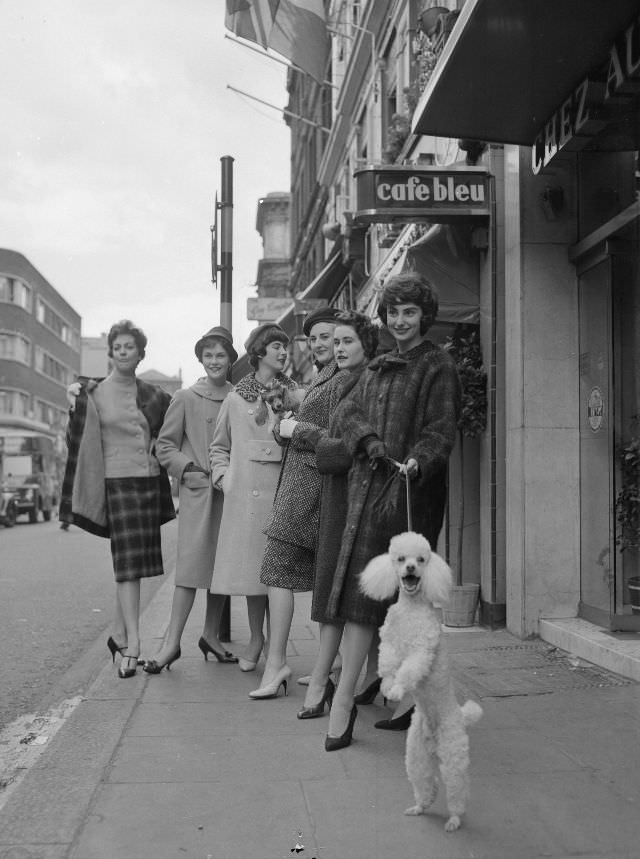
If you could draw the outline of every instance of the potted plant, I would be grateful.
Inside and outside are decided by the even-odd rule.
[[[449,626],[468,626],[473,624],[479,596],[479,583],[463,583],[464,573],[464,563],[463,550],[464,546],[465,504],[464,478],[465,472],[464,442],[466,438],[477,438],[485,430],[487,421],[487,375],[483,365],[478,326],[470,324],[459,324],[443,345],[455,361],[461,384],[461,409],[458,424],[459,490],[458,502],[459,524],[456,559],[456,582],[449,605],[443,612],[444,623]]]
[[[630,549],[637,551],[640,547],[640,438],[638,431],[640,416],[635,414],[631,419],[632,434],[629,439],[618,447],[618,456],[621,472],[621,488],[617,494],[615,504],[616,526],[616,542],[623,552]],[[633,614],[640,614],[640,576],[630,576],[626,582]]]

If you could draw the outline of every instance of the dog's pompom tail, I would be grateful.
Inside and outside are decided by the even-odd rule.
[[[398,580],[392,565],[390,554],[385,554],[372,558],[360,575],[360,588],[369,597],[378,601],[384,601],[392,598],[399,587]]]
[[[483,709],[478,703],[472,700],[467,700],[461,707],[463,719],[465,726],[469,726],[479,721],[483,714]]]

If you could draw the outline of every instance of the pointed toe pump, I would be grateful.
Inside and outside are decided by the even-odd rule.
[[[335,690],[335,687],[330,677],[327,681],[323,695],[319,703],[310,707],[304,707],[299,710],[296,717],[301,720],[317,718],[323,715],[325,711],[325,702],[327,705],[327,710],[330,710]]]
[[[203,636],[199,638],[198,645],[199,649],[202,651],[205,661],[208,661],[208,653],[212,653],[219,663],[238,663],[239,659],[230,652],[225,650],[220,651],[210,645]]]
[[[172,663],[178,660],[181,656],[181,649],[179,645],[176,650],[167,661],[166,663],[160,664],[155,660],[149,660],[145,662],[143,669],[146,673],[155,675],[160,673],[166,666],[168,672]]]
[[[249,693],[249,697],[255,700],[273,699],[278,696],[280,688],[283,688],[285,697],[287,694],[287,685],[292,673],[290,668],[285,665],[276,675],[271,682],[265,685],[261,685],[258,689]]]
[[[414,705],[401,715],[395,718],[384,719],[374,723],[374,727],[378,729],[397,731],[408,730],[415,707]]]
[[[349,746],[352,741],[353,729],[357,714],[357,706],[354,704],[351,711],[347,727],[344,733],[339,737],[332,737],[327,734],[325,741],[325,751],[331,751],[338,750]]]
[[[381,684],[381,678],[377,678],[360,693],[354,697],[354,702],[359,705],[367,705],[372,704],[380,690]]]

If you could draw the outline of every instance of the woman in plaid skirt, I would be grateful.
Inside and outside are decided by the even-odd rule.
[[[122,657],[118,673],[121,678],[134,677],[140,651],[139,620],[140,598],[140,579],[163,574],[160,526],[175,517],[169,482],[154,453],[155,442],[171,399],[170,395],[159,388],[136,378],[137,365],[144,358],[147,338],[130,320],[122,320],[111,327],[107,339],[112,368],[107,377],[100,381],[84,378],[70,387],[71,412],[67,432],[68,456],[62,493],[60,518],[95,534],[110,538],[117,597],[113,634],[106,642],[114,659],[118,651]]]

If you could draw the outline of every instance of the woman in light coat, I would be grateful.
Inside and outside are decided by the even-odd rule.
[[[208,330],[195,344],[195,354],[207,373],[189,388],[177,391],[172,399],[156,444],[156,454],[160,462],[179,485],[179,519],[175,585],[170,621],[163,645],[154,660],[148,660],[143,669],[148,673],[158,673],[179,654],[182,634],[193,605],[197,588],[207,591],[206,613],[203,632],[197,644],[206,659],[211,652],[219,662],[238,662],[236,658],[222,647],[219,638],[221,616],[226,597],[209,592],[222,513],[222,499],[211,485],[208,452],[222,403],[233,387],[228,380],[230,369],[237,357],[230,332],[221,325]]]
[[[260,412],[264,410],[263,398],[275,384],[295,388],[297,384],[282,372],[286,362],[288,338],[283,329],[272,323],[266,323],[255,328],[244,345],[254,371],[241,379],[222,405],[210,450],[211,476],[213,486],[224,493],[224,505],[211,588],[212,593],[246,596],[247,601],[250,637],[244,656],[239,659],[242,671],[254,671],[264,646],[263,628],[266,606],[266,586],[260,582],[259,573],[266,540],[263,530],[272,506],[282,458],[281,449],[274,439],[268,422],[261,421]]]

